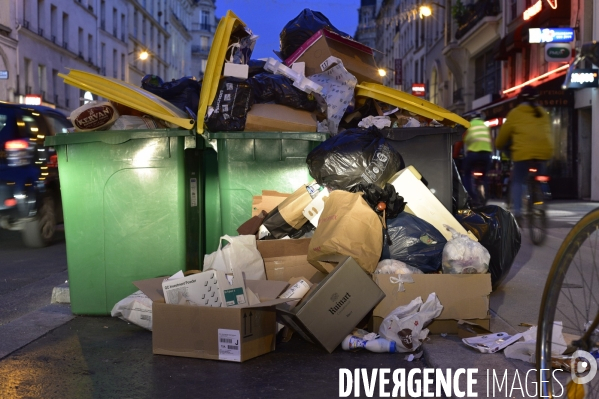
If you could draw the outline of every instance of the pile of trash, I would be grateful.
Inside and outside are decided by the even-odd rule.
[[[419,354],[428,333],[457,332],[459,319],[471,320],[489,328],[488,295],[506,275],[520,247],[520,232],[512,214],[495,205],[474,209],[461,202],[450,211],[427,186],[427,180],[414,165],[404,163],[404,157],[385,133],[385,129],[444,128],[469,124],[458,116],[425,101],[382,85],[371,50],[335,28],[323,14],[306,9],[282,29],[279,59],[252,60],[251,55],[257,36],[241,23],[232,29],[215,93],[202,116],[202,96],[206,82],[191,82],[189,78],[167,83],[154,76],[144,79],[143,89],[172,103],[148,114],[112,101],[85,105],[71,116],[77,130],[172,127],[172,119],[185,128],[184,117],[202,119],[208,131],[321,132],[329,137],[310,152],[305,161],[313,181],[307,181],[290,194],[281,194],[255,202],[255,215],[239,227],[237,236],[223,236],[217,251],[205,256],[203,270],[133,283],[141,290],[117,303],[111,314],[153,331],[153,353],[240,362],[274,350],[278,333],[286,340],[293,332],[331,352],[339,346],[346,350],[364,348],[370,351]],[[169,113],[171,121],[157,117]]]

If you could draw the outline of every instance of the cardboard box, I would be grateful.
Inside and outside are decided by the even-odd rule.
[[[405,291],[399,293],[397,284],[391,283],[388,275],[380,274],[374,274],[373,279],[386,295],[385,299],[373,310],[373,327],[377,333],[382,320],[393,310],[399,306],[408,304],[419,295],[425,301],[430,293],[435,292],[444,309],[441,313],[428,327],[431,333],[446,333],[457,334],[457,320],[463,319],[478,324],[486,329],[490,329],[489,297],[491,290],[491,274],[413,274],[414,283],[404,283]]]
[[[263,211],[267,213],[269,212],[277,206],[284,200],[292,194],[280,193],[276,191],[268,190],[262,190],[262,196],[253,196],[252,207],[252,216],[255,216],[259,214]]]
[[[303,132],[317,132],[317,121],[315,116],[308,111],[295,109],[290,107],[278,104],[254,104],[247,114],[246,122],[244,131],[280,131]]]
[[[298,62],[305,62],[305,70],[306,76],[322,73],[328,66],[321,64],[331,56],[341,59],[345,68],[358,79],[358,83],[367,82],[382,83],[382,78],[379,74],[374,58],[372,49],[358,42],[341,36],[328,30],[323,29],[317,32],[283,62],[288,66]]]
[[[284,323],[291,327],[305,339],[322,347],[331,353],[356,326],[385,296],[383,292],[352,258],[346,258],[343,262],[339,263],[323,281],[313,287],[297,306],[289,310],[276,308]]]
[[[252,305],[229,307],[217,307],[165,304],[161,290],[162,278],[133,282],[137,287],[153,300],[152,312],[153,322],[153,353],[157,354],[239,362],[273,351],[275,347],[277,329],[275,305],[287,302],[289,299],[275,299]],[[287,286],[287,282],[246,280],[246,286],[260,298],[276,298]]]
[[[310,238],[296,239],[266,240],[257,241],[257,248],[264,260],[266,275],[268,280],[288,281],[295,277],[306,277],[311,283],[317,283],[323,280],[326,276],[307,261],[307,255]]]

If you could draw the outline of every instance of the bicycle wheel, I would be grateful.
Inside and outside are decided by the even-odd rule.
[[[553,337],[553,329],[554,323],[562,322],[565,341],[568,347],[563,354],[573,353],[577,348],[590,352],[597,350],[599,343],[599,273],[599,207],[585,215],[573,228],[565,239],[557,253],[549,273],[542,299],[538,323],[536,355],[538,381],[542,382],[539,386],[539,397],[564,397],[563,387],[556,382],[551,371],[552,359],[552,352],[560,352],[559,337]],[[586,398],[599,398],[599,376],[595,376],[593,380],[584,385],[576,385],[584,390],[587,394]],[[589,333],[585,334],[590,327]]]
[[[530,238],[534,245],[542,245],[546,238],[547,221],[545,208],[544,195],[542,188],[538,182],[531,183],[529,200],[528,201],[528,223]]]

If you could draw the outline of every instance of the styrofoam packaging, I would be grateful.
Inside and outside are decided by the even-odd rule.
[[[247,64],[243,64],[225,63],[224,67],[223,76],[229,77],[233,77],[243,79],[247,79],[249,75],[249,67]]]
[[[116,121],[119,117],[119,114],[114,106],[109,102],[98,102],[92,101],[72,111],[70,115],[70,119],[75,129],[75,131],[80,132],[103,130],[109,129]]]

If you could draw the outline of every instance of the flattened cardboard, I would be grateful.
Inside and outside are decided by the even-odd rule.
[[[262,211],[269,212],[277,206],[286,198],[290,196],[290,194],[284,193],[280,193],[276,191],[267,190],[263,190],[261,196],[254,196],[252,203],[252,216],[257,216]]]
[[[475,337],[479,335],[487,335],[493,333],[489,329],[480,325],[476,323],[463,320],[457,320],[457,333],[460,338],[466,338]]]
[[[404,283],[405,292],[398,292],[398,284],[390,283],[389,275],[381,274],[374,274],[373,279],[386,295],[385,299],[374,309],[373,316],[383,319],[392,311],[399,306],[406,305],[419,296],[426,299],[430,293],[435,292],[443,307],[441,314],[427,328],[433,333],[457,333],[457,325],[456,321],[461,319],[468,320],[489,328],[489,296],[491,292],[491,281],[490,274],[412,274],[414,283]]]
[[[257,248],[264,260],[266,274],[268,280],[285,281],[289,281],[294,277],[304,277],[313,283],[317,283],[323,280],[326,275],[318,270],[307,261],[307,255],[310,238],[302,239],[264,240],[257,241]]]
[[[278,104],[254,104],[247,114],[246,122],[244,131],[258,131],[262,132],[267,131],[317,132],[317,119],[312,113]]]
[[[254,280],[245,280],[246,287],[250,289],[257,294],[261,302],[264,302],[274,298],[278,298],[287,288],[290,285],[286,282],[282,281],[255,280]]]
[[[321,30],[317,32],[284,61],[287,66],[297,62],[305,62],[305,73],[308,77],[315,74],[323,72],[323,68],[327,67],[322,63],[331,56],[341,59],[346,69],[357,78],[358,83],[365,82],[369,82],[382,83],[382,78],[379,74],[374,58],[372,49],[360,43],[341,36],[333,32],[326,30]]]
[[[333,269],[322,282],[312,288],[298,305],[292,309],[288,310],[282,307],[276,308],[283,321],[297,332],[305,339],[321,346],[331,354],[334,350],[361,320],[383,299],[385,294],[381,290],[353,259],[348,258]]]

